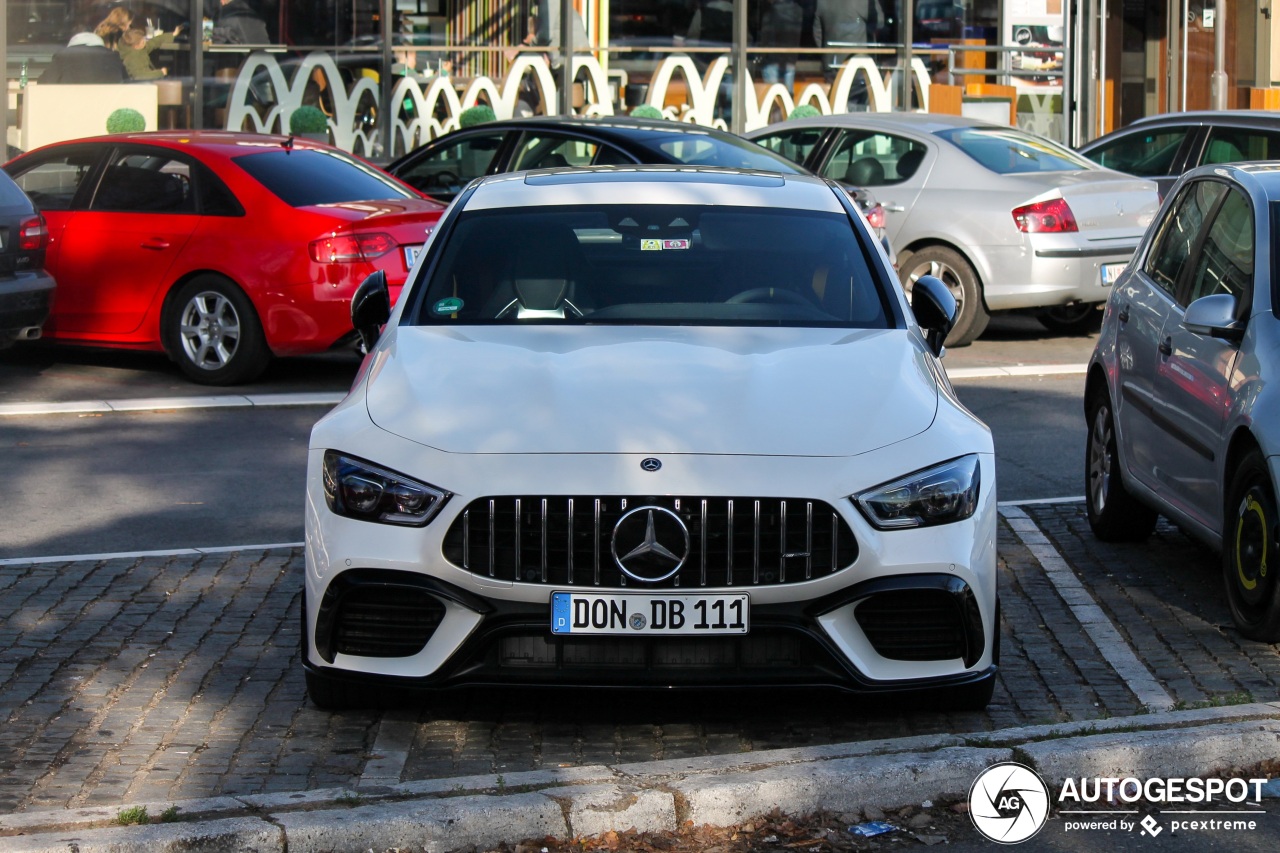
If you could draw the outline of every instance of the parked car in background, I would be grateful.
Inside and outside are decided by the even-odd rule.
[[[423,145],[387,166],[389,172],[422,192],[441,201],[451,200],[473,177],[536,168],[648,164],[678,164],[740,168],[796,174],[809,173],[802,165],[732,134],[699,125],[664,120],[623,117],[591,118],[555,116],[493,121],[447,134]],[[861,209],[882,237],[885,217],[874,196],[861,187],[850,187]]]
[[[991,432],[957,402],[938,358],[955,306],[942,282],[921,278],[912,312],[873,234],[841,186],[814,177],[739,170],[643,165],[625,169],[546,170],[484,177],[456,198],[392,313],[376,275],[353,301],[353,324],[376,343],[350,395],[313,428],[308,459],[303,663],[311,700],[326,707],[375,702],[387,686],[431,690],[466,684],[697,688],[714,685],[823,686],[870,693],[942,691],[947,702],[978,708],[989,702],[997,666],[996,485]]]
[[[1180,179],[1109,301],[1100,338],[1090,363],[1085,398],[1087,428],[1086,485],[1088,519],[1097,537],[1107,541],[1138,541],[1150,535],[1159,513],[1221,553],[1225,590],[1235,624],[1245,636],[1265,642],[1280,641],[1280,581],[1276,558],[1280,517],[1276,499],[1280,462],[1280,391],[1271,377],[1280,370],[1280,306],[1277,297],[1273,251],[1280,233],[1280,174],[1274,164],[1202,166]]]
[[[0,348],[6,348],[18,340],[31,340],[40,337],[42,326],[50,311],[55,290],[55,281],[44,268],[48,238],[48,232],[43,218],[20,188],[6,175],[0,173]]]
[[[45,146],[8,162],[3,169],[25,190],[47,221],[50,242],[45,264],[58,283],[58,297],[45,328],[46,337],[61,342],[165,351],[192,380],[217,386],[248,382],[260,374],[272,356],[319,352],[355,341],[349,318],[349,302],[358,283],[373,270],[384,270],[395,292],[444,207],[335,147],[285,137],[210,131],[184,131],[105,136]]]
[[[792,120],[746,133],[749,139],[803,164],[818,175],[870,189],[884,206],[888,239],[897,253],[900,278],[907,291],[922,274],[935,275],[947,283],[960,306],[960,315],[946,343],[952,347],[969,343],[984,332],[991,312],[1030,308],[1048,329],[1066,334],[1096,330],[1102,304],[1158,207],[1155,184],[1102,168],[1069,149],[1017,129],[962,117],[905,113],[851,113]]]
[[[1224,110],[1171,113],[1142,118],[1123,128],[1103,136],[1081,147],[1079,152],[1103,166],[1156,181],[1163,196],[1168,192],[1181,174],[1197,166],[1242,161],[1280,160],[1280,112],[1244,110]]]

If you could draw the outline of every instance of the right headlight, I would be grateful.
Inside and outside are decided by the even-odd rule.
[[[884,530],[901,529],[947,524],[969,518],[976,511],[980,484],[980,463],[977,455],[968,455],[913,473],[894,481],[855,495],[852,499],[874,527]]]
[[[354,457],[328,449],[324,455],[323,484],[327,505],[335,514],[366,521],[405,526],[421,526],[430,521],[452,494],[446,491]]]

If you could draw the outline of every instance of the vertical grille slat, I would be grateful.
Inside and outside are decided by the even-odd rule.
[[[481,497],[464,507],[445,534],[444,557],[465,570],[502,581],[548,585],[642,589],[700,587],[747,587],[799,583],[849,568],[857,558],[858,545],[851,529],[832,505],[819,501],[791,498],[655,496],[512,496]],[[614,558],[613,528],[630,508],[662,508],[678,515],[688,533],[686,562],[679,573],[655,584],[626,577]],[[747,507],[752,518],[741,524],[739,509]],[[487,525],[477,516],[487,512]]]

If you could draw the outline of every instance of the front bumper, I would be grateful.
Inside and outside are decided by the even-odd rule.
[[[869,525],[848,499],[827,497],[858,541],[857,559],[836,571],[783,583],[699,584],[691,577],[678,589],[590,584],[590,574],[580,571],[573,586],[559,568],[542,581],[516,580],[464,568],[445,559],[447,532],[469,501],[456,494],[426,528],[398,528],[335,516],[329,511],[315,478],[309,478],[304,664],[328,677],[437,688],[467,685],[751,686],[756,685],[823,686],[868,693],[965,684],[991,676],[996,660],[995,504],[993,457],[981,454],[983,488],[975,514],[963,521],[931,528],[880,532]],[[606,593],[747,593],[750,603],[750,633],[744,636],[551,636],[551,595],[566,588]],[[748,479],[755,464],[764,469],[745,491],[756,494],[767,479],[782,494],[795,494],[800,485],[781,482],[770,462],[738,459],[704,464],[730,466]],[[791,460],[785,468],[800,480],[820,470],[840,481],[830,459]],[[641,470],[628,454],[623,459],[594,458],[589,465]],[[573,478],[553,460],[543,459],[548,470],[534,480],[551,483],[557,469],[562,482]],[[862,471],[869,485],[891,479],[885,471]],[[485,460],[472,460],[468,470],[484,481]],[[322,460],[323,450],[312,450],[314,464]]]
[[[467,686],[742,687],[769,686],[834,688],[859,693],[880,693],[970,684],[993,676],[996,663],[989,654],[990,636],[972,588],[953,575],[927,574],[870,580],[818,601],[753,606],[751,634],[729,637],[551,636],[549,605],[477,596],[427,576],[399,572],[350,570],[336,577],[317,607],[308,607],[306,669],[337,680],[402,688],[443,689]],[[855,632],[874,654],[925,665],[943,661],[962,665],[948,674],[875,680],[854,665],[842,647]],[[354,660],[417,659],[420,663],[439,658],[442,645],[451,651],[435,670],[426,675],[390,674],[352,669]],[[460,639],[457,629],[459,611],[468,612],[470,627]]]

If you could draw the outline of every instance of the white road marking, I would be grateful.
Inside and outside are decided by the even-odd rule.
[[[1000,505],[1000,511],[1016,535],[1039,562],[1058,593],[1084,628],[1087,635],[1101,654],[1143,705],[1154,711],[1168,710],[1175,704],[1174,700],[1137,657],[1130,646],[1073,572],[1071,567],[1029,516],[1017,505]]]
[[[1057,375],[1082,375],[1087,373],[1088,364],[1046,364],[1044,365],[1012,365],[1005,367],[980,367],[947,369],[948,376],[953,380]]]
[[[333,406],[346,396],[345,392],[318,392],[312,393],[238,395],[221,395],[162,398],[142,398],[94,401],[54,402],[33,402],[0,404],[0,417],[95,413],[155,411],[248,407]]]
[[[399,784],[417,729],[417,714],[406,710],[394,710],[382,715],[372,751],[373,757],[367,762],[356,787],[386,786]]]

